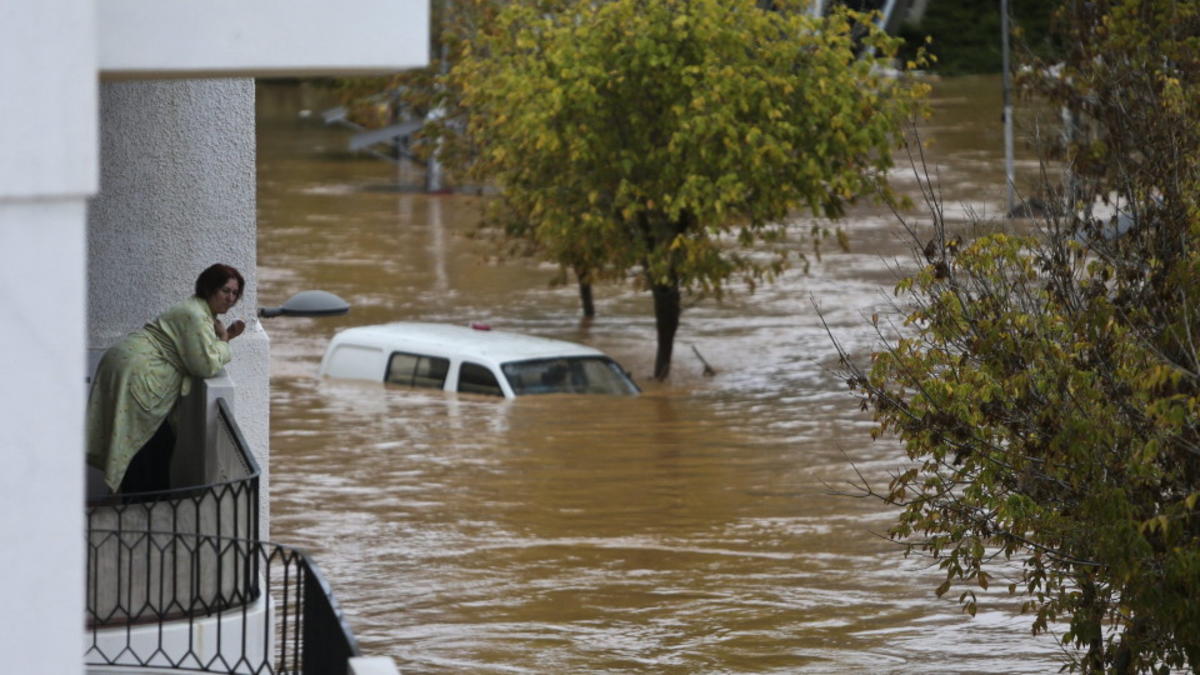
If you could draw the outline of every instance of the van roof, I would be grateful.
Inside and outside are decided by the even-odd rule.
[[[348,341],[389,350],[414,351],[447,357],[491,359],[498,364],[506,362],[560,356],[603,356],[603,351],[571,342],[494,330],[480,329],[454,324],[415,322],[398,322],[349,328],[334,336],[333,343]]]

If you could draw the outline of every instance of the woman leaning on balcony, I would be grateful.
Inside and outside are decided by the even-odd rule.
[[[244,332],[245,324],[239,320],[226,328],[217,317],[232,308],[242,296],[245,281],[234,267],[215,263],[200,274],[195,283],[195,296],[177,304],[106,351],[93,378],[87,409],[87,462],[103,472],[109,488],[118,493],[148,492],[169,489],[169,469],[175,441],[172,419],[178,398],[189,393],[192,377],[213,378],[232,358],[228,342]]]

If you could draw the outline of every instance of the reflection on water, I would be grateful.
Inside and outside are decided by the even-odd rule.
[[[272,535],[316,552],[366,653],[391,655],[406,673],[482,672],[1045,672],[1056,667],[1053,641],[1028,637],[1028,620],[1012,615],[1018,601],[993,592],[975,619],[963,616],[954,600],[933,597],[940,575],[922,559],[906,559],[879,535],[890,521],[874,502],[836,495],[858,472],[883,482],[900,458],[894,441],[870,442],[870,425],[833,372],[834,352],[813,305],[852,352],[864,353],[876,343],[864,319],[877,311],[886,327],[891,286],[908,253],[891,215],[865,206],[846,222],[854,250],[824,254],[807,275],[795,270],[755,292],[697,304],[685,311],[670,384],[651,383],[654,330],[649,297],[626,286],[597,288],[598,318],[581,324],[575,289],[550,285],[557,269],[530,260],[497,261],[488,243],[470,237],[481,205],[473,196],[419,194],[420,174],[345,153],[346,132],[301,120],[298,111],[322,105],[311,89],[263,84],[259,91],[259,293],[267,305],[308,287],[337,292],[355,307],[343,318],[272,322]],[[647,391],[640,397],[534,396],[510,401],[314,378],[327,339],[340,328],[396,320],[485,321],[501,328],[592,344],[624,363]],[[998,211],[1004,197],[997,80],[978,78],[945,82],[937,90],[939,113],[926,128],[950,213]],[[794,245],[802,250],[810,222],[800,220]],[[719,371],[706,378],[693,349]],[[898,185],[914,185],[906,173],[897,171]]]

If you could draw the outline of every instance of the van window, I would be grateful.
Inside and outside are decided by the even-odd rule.
[[[417,387],[443,389],[449,365],[448,359],[443,358],[410,354],[395,352],[390,358],[385,382]]]
[[[478,364],[463,362],[460,367],[458,388],[459,392],[500,396],[504,395],[497,380],[490,369]]]
[[[502,365],[502,369],[515,395],[559,393],[631,395],[638,393],[638,388],[615,362],[608,357],[566,357],[510,362]]]

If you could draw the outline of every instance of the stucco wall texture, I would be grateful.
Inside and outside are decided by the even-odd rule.
[[[255,203],[254,87],[251,79],[194,80],[115,82],[102,84],[100,95],[100,194],[92,201],[89,216],[89,347],[106,347],[167,307],[187,297],[198,273],[212,262],[225,262],[241,269],[247,280],[247,289],[234,315],[257,306],[255,275],[256,237]]]
[[[261,494],[268,495],[269,340],[256,317],[256,201],[254,87],[252,79],[204,79],[192,80],[105,82],[100,89],[100,193],[91,203],[88,218],[88,348],[95,350],[107,348],[170,306],[192,295],[196,276],[211,263],[224,262],[241,270],[247,283],[241,302],[224,318],[227,324],[239,318],[247,322],[247,332],[231,343],[235,359],[226,370],[236,385],[235,416],[263,471]],[[264,498],[263,539],[269,534]]]

